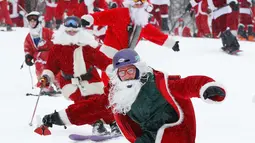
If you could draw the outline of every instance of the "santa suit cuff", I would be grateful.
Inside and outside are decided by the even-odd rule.
[[[65,125],[72,125],[72,124],[69,119],[67,115],[66,110],[62,110],[58,112],[60,118],[64,124]]]
[[[162,46],[169,47],[167,48],[171,48],[175,45],[176,41],[171,37],[173,36],[168,36],[168,38],[167,38]]]
[[[215,86],[219,87],[223,89],[225,89],[220,83],[214,82],[209,82],[205,84],[200,88],[200,92],[199,93],[200,97],[203,101],[207,103],[214,104],[220,103],[223,101],[219,101],[213,100],[209,98],[205,99],[203,95],[206,89],[211,86]]]
[[[90,15],[84,15],[80,18],[83,19],[89,22],[89,23],[88,27],[92,26],[94,23],[94,18]]]

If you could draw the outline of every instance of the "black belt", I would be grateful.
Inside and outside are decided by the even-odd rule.
[[[62,70],[61,73],[62,77],[66,80],[71,80],[73,78],[78,78],[79,81],[90,80],[92,77],[92,72],[91,74],[93,67],[92,65],[88,70],[87,73],[83,74],[79,75],[81,76],[75,77],[72,75],[65,74]]]

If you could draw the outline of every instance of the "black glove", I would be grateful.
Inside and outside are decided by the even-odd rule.
[[[239,11],[239,4],[233,1],[229,3],[229,4],[233,11]]]
[[[81,25],[84,27],[91,25],[89,24],[91,23],[83,19],[81,19]]]
[[[109,9],[117,8],[118,7],[116,2],[110,2],[109,7]]]
[[[94,7],[93,10],[95,12],[100,12],[101,11],[98,7]]]
[[[52,124],[59,125],[64,125],[64,124],[59,115],[58,112],[54,111],[54,113],[50,114],[44,116],[42,120],[43,125],[48,126],[46,127],[51,127],[54,125]]]
[[[25,57],[25,63],[29,66],[33,66],[34,63],[32,62],[33,58],[34,57],[29,54],[26,54]]]
[[[178,45],[179,41],[176,41],[175,45],[172,47],[173,51],[176,51],[174,52],[179,51],[180,51],[179,47],[179,43]]]
[[[220,96],[224,97],[225,95],[225,91],[221,88],[217,86],[212,86],[208,87],[205,91],[203,95],[204,99],[206,99],[211,98],[216,96]]]
[[[85,1],[84,0],[80,0],[77,2],[81,3]]]
[[[186,12],[190,11],[192,7],[191,3],[190,3],[186,6],[185,11]]]

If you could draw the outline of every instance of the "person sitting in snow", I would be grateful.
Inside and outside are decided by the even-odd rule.
[[[127,48],[116,53],[113,58],[113,72],[109,74],[111,75],[111,87],[108,99],[117,123],[123,134],[131,143],[165,143],[169,142],[176,143],[195,143],[196,131],[196,127],[195,114],[191,100],[192,97],[200,98],[206,102],[222,102],[225,98],[226,94],[224,88],[218,84],[215,80],[207,76],[198,75],[190,76],[183,78],[176,76],[164,74],[149,67],[143,62],[140,59],[139,55],[133,50]]]

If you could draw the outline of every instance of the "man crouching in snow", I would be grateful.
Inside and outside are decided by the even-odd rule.
[[[113,59],[113,64],[114,70],[111,74],[111,81],[112,85],[108,99],[117,123],[125,137],[132,143],[195,143],[196,131],[196,126],[195,115],[192,103],[190,99],[194,97],[200,98],[207,102],[220,102],[224,100],[225,96],[225,90],[211,78],[206,76],[189,76],[185,78],[180,78],[180,76],[172,76],[166,75],[149,67],[144,63],[140,61],[139,55],[133,50],[129,49],[125,49],[116,53]]]
[[[94,37],[82,29],[80,19],[74,16],[70,16],[65,19],[64,23],[54,35],[54,48],[51,49],[45,69],[40,80],[41,86],[43,88],[49,85],[54,79],[57,73],[61,71],[60,85],[63,95],[68,99],[75,102],[67,108],[58,112],[56,112],[44,116],[42,121],[44,126],[51,127],[54,125],[80,125],[89,124],[94,125],[93,132],[95,134],[106,134],[107,130],[104,126],[102,121],[96,122],[102,118],[105,122],[110,125],[112,133],[119,133],[118,127],[116,125],[111,109],[107,108],[108,102],[108,89],[104,85],[97,71],[96,67],[103,71],[111,67],[112,60],[96,49],[98,44],[95,40]]]

